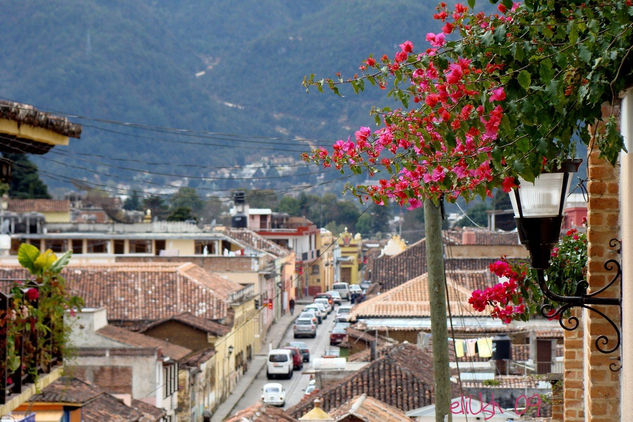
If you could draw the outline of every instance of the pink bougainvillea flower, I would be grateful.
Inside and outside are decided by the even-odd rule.
[[[413,43],[410,41],[408,40],[403,43],[399,45],[400,48],[402,52],[409,53],[411,53],[413,50]]]
[[[432,33],[427,33],[426,36],[426,40],[434,47],[440,47],[444,45],[445,43],[445,37],[444,33],[440,33],[436,34]]]
[[[492,94],[489,100],[490,102],[497,101],[502,101],[506,99],[506,95],[503,87],[502,86],[492,90]]]

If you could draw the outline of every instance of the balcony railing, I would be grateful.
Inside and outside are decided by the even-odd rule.
[[[35,329],[35,317],[31,316],[26,318],[26,324],[17,332],[11,329],[16,317],[13,310],[13,296],[0,291],[0,405],[5,405],[12,395],[19,395],[28,384],[35,383],[39,376],[50,373],[53,367],[62,363],[62,355],[60,345],[55,343],[54,334],[59,327],[51,326],[50,320],[45,316],[43,322],[49,329],[42,333]],[[38,290],[38,285],[34,283],[24,286],[29,288]],[[37,310],[37,298],[29,302]],[[10,366],[17,367],[13,371]],[[11,363],[17,361],[17,365]]]

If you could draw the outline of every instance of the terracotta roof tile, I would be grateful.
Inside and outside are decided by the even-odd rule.
[[[426,273],[383,293],[366,300],[353,307],[348,317],[352,320],[363,318],[398,317],[430,317],[430,305],[428,291],[428,278]],[[487,272],[462,273],[450,272],[447,276],[447,283],[449,290],[451,312],[453,316],[488,316],[483,312],[477,312],[467,303],[472,291],[471,287],[480,288],[487,286],[490,282],[491,278]]]
[[[97,331],[98,334],[127,345],[139,347],[154,347],[160,349],[163,355],[165,355],[175,360],[180,360],[192,352],[190,349],[158,339],[109,324]]]
[[[399,409],[405,411],[421,407],[433,402],[433,380],[432,357],[414,345],[407,343],[403,343],[385,350],[381,356],[360,370],[322,390],[317,394],[322,400],[322,409],[328,412],[340,406],[347,401],[360,394],[364,393]],[[310,395],[293,407],[286,411],[294,417],[300,417],[311,409],[314,397]]]
[[[348,416],[354,416],[365,422],[411,422],[411,419],[405,415],[405,413],[400,410],[366,394],[362,394],[355,397],[329,412],[330,416],[335,420],[340,420]]]
[[[125,405],[122,400],[106,393],[102,393],[94,399],[81,408],[81,420],[87,422],[100,422],[104,421],[115,422],[131,422],[140,421],[143,416],[142,412],[132,407]]]
[[[239,411],[229,418],[224,421],[227,422],[242,422],[246,421],[251,422],[277,422],[281,421],[294,422],[298,420],[291,416],[285,411],[279,408],[266,405],[259,400],[256,404]]]
[[[243,242],[251,246],[279,257],[288,255],[290,251],[275,243],[265,238],[254,231],[244,228],[230,228],[226,227],[223,230],[227,235]]]
[[[8,199],[8,211],[23,213],[28,212],[38,212],[42,213],[51,212],[70,212],[70,200],[38,199]]]
[[[161,420],[166,414],[165,410],[152,405],[141,400],[133,399],[131,402],[131,406],[139,411],[143,414],[143,418],[141,420],[144,422],[157,422]]]
[[[84,404],[93,399],[102,393],[101,389],[89,383],[73,377],[61,377],[43,389],[41,392],[34,395],[28,400],[31,402],[45,402],[68,403]]]
[[[231,329],[231,328],[213,321],[195,316],[189,312],[184,312],[179,314],[173,315],[153,322],[144,327],[143,332],[147,331],[149,329],[157,326],[169,321],[177,321],[181,323],[213,335],[220,336],[227,334]]]
[[[187,311],[204,319],[219,320],[227,317],[228,311],[227,294],[243,287],[221,277],[211,275],[194,264],[162,263],[110,263],[81,266],[71,265],[63,270],[62,274],[68,282],[69,289],[75,294],[83,298],[86,307],[106,307],[109,320],[134,322],[143,321],[154,321]],[[25,278],[30,277],[24,269],[16,266],[0,268],[0,279]],[[7,283],[1,283],[5,289]]]

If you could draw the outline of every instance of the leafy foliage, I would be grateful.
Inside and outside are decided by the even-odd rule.
[[[443,24],[441,32],[427,34],[426,39],[432,47],[417,53],[411,40],[403,42],[393,58],[369,56],[360,67],[361,76],[316,79],[313,74],[304,79],[305,87],[328,88],[338,95],[340,86],[349,85],[359,92],[365,89],[366,82],[384,89],[391,87],[388,93],[402,108],[381,107],[372,111],[381,127],[375,132],[364,126],[354,133],[354,140],[341,140],[334,144],[332,152],[320,147],[304,158],[341,170],[381,177],[380,185],[351,185],[352,191],[364,200],[371,199],[380,204],[391,201],[414,208],[420,206],[423,198],[456,200],[459,195],[467,199],[490,196],[493,188],[500,187],[506,192],[513,188],[517,175],[531,181],[545,169],[557,167],[561,160],[575,156],[575,137],[587,144],[591,136],[590,130],[602,117],[603,102],[616,103],[618,92],[631,82],[633,27],[633,8],[629,2],[597,0],[582,2],[529,1],[509,6],[507,0],[498,5],[498,14],[473,13],[459,2],[452,11],[441,2],[434,17]],[[612,117],[596,135],[596,145],[604,157],[614,163],[624,144]]]
[[[32,280],[16,281],[10,289],[12,298],[9,312],[0,316],[0,325],[7,328],[7,370],[11,373],[19,368],[20,363],[33,377],[37,376],[37,364],[45,367],[57,353],[67,357],[70,350],[68,345],[70,330],[64,323],[64,316],[69,310],[71,315],[84,304],[82,299],[68,294],[65,279],[59,274],[70,261],[71,251],[58,258],[51,250],[40,252],[36,247],[29,244],[21,244],[18,253],[18,261],[32,276]],[[24,347],[24,356],[22,362],[16,346],[21,340]]]
[[[25,199],[50,199],[47,186],[39,177],[38,168],[34,163],[29,160],[25,154],[18,154],[4,153],[3,156],[13,162],[12,178],[9,184],[9,188],[8,193],[10,198]]]

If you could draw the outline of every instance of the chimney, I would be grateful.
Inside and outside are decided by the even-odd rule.
[[[376,343],[377,341],[375,336],[370,342],[370,362],[373,362],[376,358]]]
[[[462,234],[462,244],[465,245],[474,245],[476,242],[476,235],[474,231],[470,230],[464,230]]]

